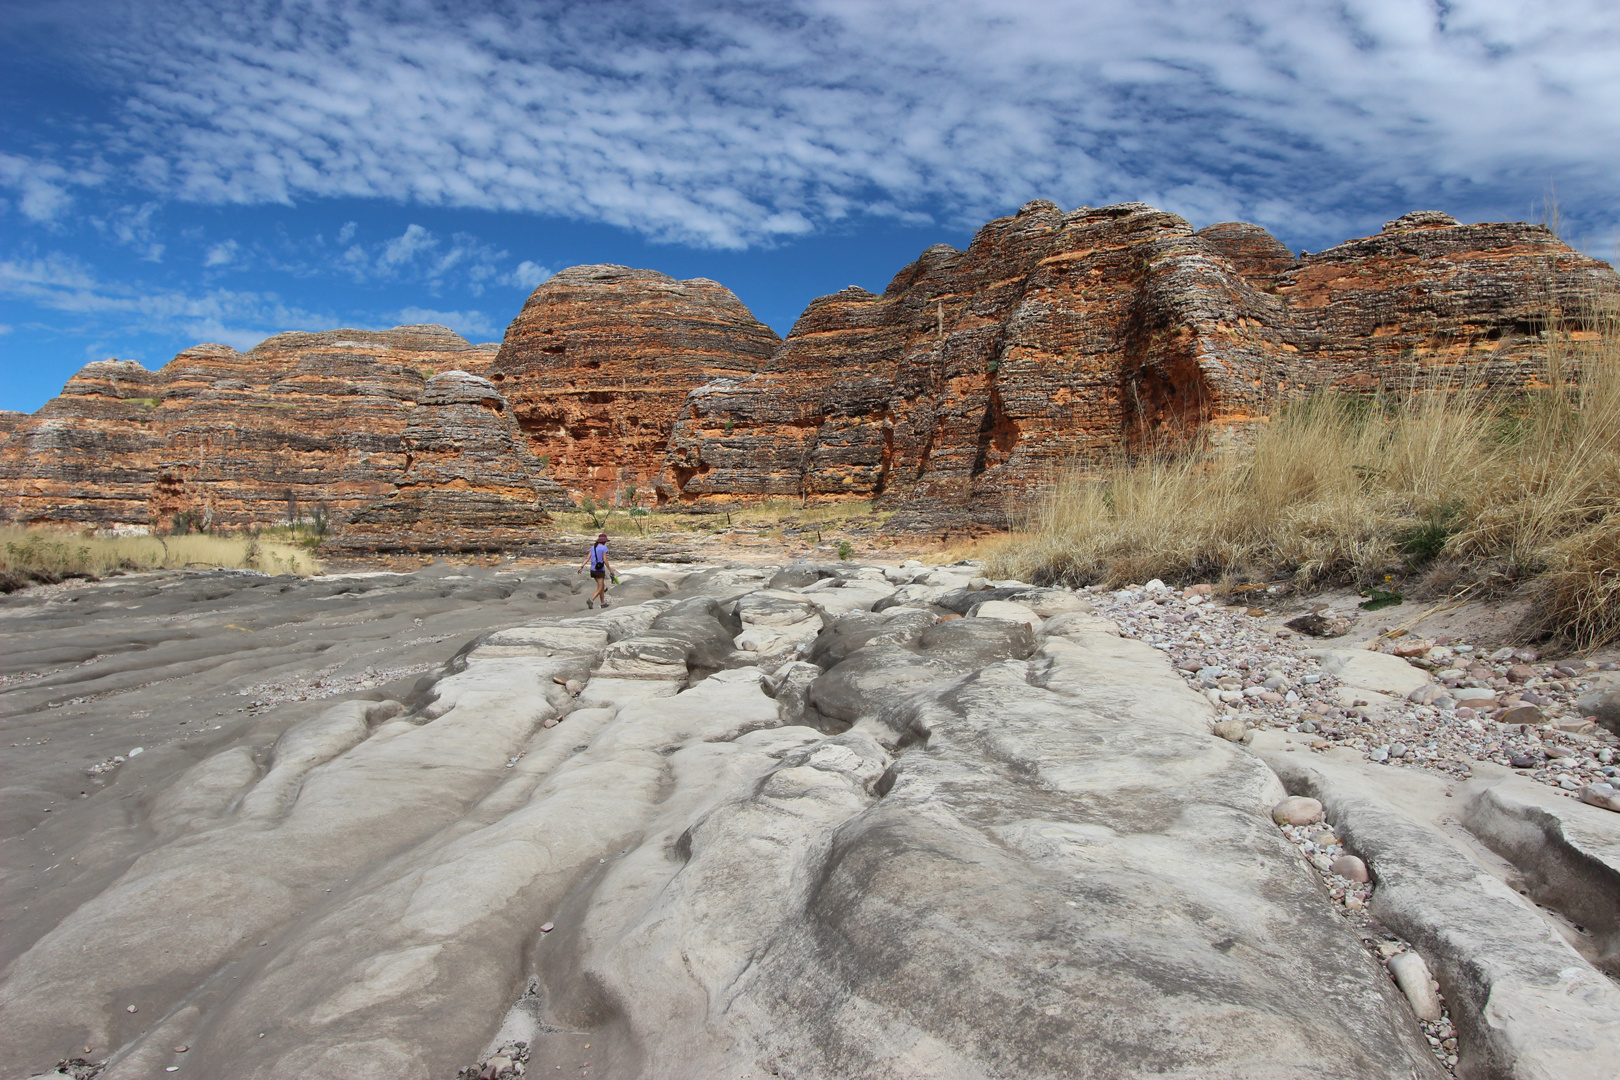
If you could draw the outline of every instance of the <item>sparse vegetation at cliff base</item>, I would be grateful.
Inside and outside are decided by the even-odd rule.
[[[111,536],[42,527],[0,527],[0,592],[8,593],[31,584],[53,584],[69,579],[94,579],[122,572],[191,568],[249,569],[305,576],[319,571],[320,565],[306,549],[245,533],[229,535]]]
[[[1524,631],[1585,649],[1620,640],[1620,323],[1613,314],[1549,332],[1543,385],[1525,391],[1485,393],[1465,373],[1453,382],[1383,399],[1323,394],[1289,408],[1260,428],[1249,451],[1209,449],[1128,460],[1100,473],[1075,472],[1060,478],[1015,534],[988,554],[991,576],[1073,584],[1167,581],[1290,582],[1303,589],[1332,583],[1395,584],[1420,596],[1483,595],[1523,588],[1536,599],[1537,620]]]

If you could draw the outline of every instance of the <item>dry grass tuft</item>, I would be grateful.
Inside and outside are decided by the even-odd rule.
[[[1579,334],[1564,326],[1549,335],[1545,388],[1493,395],[1469,388],[1467,372],[1453,384],[1417,387],[1407,394],[1374,399],[1325,394],[1283,410],[1259,431],[1250,451],[1201,451],[1119,463],[1099,474],[1074,471],[1061,477],[1018,534],[989,553],[990,575],[1079,584],[1164,580],[1291,580],[1302,589],[1334,582],[1382,583],[1386,574],[1402,580],[1438,564],[1455,584],[1529,585],[1540,598],[1538,632],[1588,649],[1620,638],[1620,325],[1612,314],[1584,320]]]
[[[0,527],[0,592],[10,592],[30,583],[53,583],[72,578],[99,578],[114,572],[185,568],[231,568],[306,575],[318,572],[320,565],[307,550],[295,545],[264,540],[250,535],[118,536],[87,535],[58,529]]]
[[[729,528],[772,530],[788,526],[833,529],[860,522],[881,523],[891,516],[889,512],[874,511],[871,500],[830,500],[805,504],[796,499],[777,498],[756,502],[706,507],[703,513],[664,509],[630,511],[619,508],[572,511],[551,511],[550,515],[560,531],[581,534],[603,531],[615,536],[655,535],[662,533],[710,534]]]

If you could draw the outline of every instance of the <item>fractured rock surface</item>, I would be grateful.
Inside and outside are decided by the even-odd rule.
[[[89,1046],[109,1077],[157,1077],[178,1060],[189,1073],[238,1077],[444,1077],[521,1039],[530,1072],[580,1068],[608,1076],[1036,1076],[1409,1077],[1440,1075],[1399,992],[1357,943],[1268,813],[1284,788],[1260,760],[1209,733],[1215,711],[1148,645],[1120,637],[1070,592],[1014,586],[969,590],[975,567],[885,570],[844,566],[824,578],[817,567],[643,571],[620,587],[649,598],[586,613],[572,573],[385,575],[303,583],[246,575],[182,576],[61,593],[68,600],[0,605],[0,628],[31,640],[0,700],[9,730],[30,738],[30,773],[7,781],[19,810],[7,830],[7,909],[32,908],[9,932],[0,981],[0,1077],[27,1077]],[[266,670],[279,671],[287,704],[194,741],[174,727],[87,798],[59,797],[80,725],[117,726],[144,693],[218,714],[242,681],[261,704]],[[363,629],[380,649],[420,654],[434,625],[484,628],[428,668],[324,707],[292,696],[299,643],[343,651],[343,627]],[[74,641],[103,658],[86,667],[68,651]],[[92,682],[87,673],[123,654],[130,658]],[[870,609],[907,587],[914,601]],[[997,618],[998,604],[1035,615]]]
[[[540,468],[502,397],[490,380],[457,369],[436,374],[427,381],[399,441],[405,458],[391,494],[350,514],[334,549],[368,551],[502,551],[523,545],[549,520],[545,510],[572,507],[571,499]]]

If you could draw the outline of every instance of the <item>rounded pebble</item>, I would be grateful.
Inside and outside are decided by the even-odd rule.
[[[1300,796],[1289,796],[1272,807],[1272,817],[1276,824],[1302,826],[1312,824],[1323,818],[1323,805],[1316,799]]]
[[[1440,1020],[1442,1016],[1442,1008],[1438,996],[1432,987],[1429,969],[1421,956],[1412,950],[1391,957],[1388,963],[1391,974],[1421,1020],[1432,1022]]]
[[[1351,881],[1362,883],[1369,881],[1370,877],[1368,870],[1362,859],[1352,855],[1345,855],[1333,860],[1330,869],[1332,873]]]

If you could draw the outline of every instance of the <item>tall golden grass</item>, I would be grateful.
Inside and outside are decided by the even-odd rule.
[[[306,575],[318,572],[321,566],[308,551],[296,545],[265,540],[251,535],[117,536],[90,535],[42,527],[0,527],[0,591],[11,591],[31,582],[55,582],[69,578],[102,577],[114,572],[188,568],[231,568]]]
[[[1546,370],[1541,388],[1488,392],[1470,387],[1470,374],[1375,400],[1327,393],[1288,407],[1262,425],[1248,449],[1209,449],[1120,461],[1099,473],[1074,470],[1060,478],[1021,529],[988,556],[990,574],[1032,580],[1116,584],[1147,579],[1289,581],[1300,587],[1428,576],[1430,587],[1525,588],[1537,599],[1535,632],[1585,649],[1620,640],[1620,320],[1606,312],[1544,334]]]

